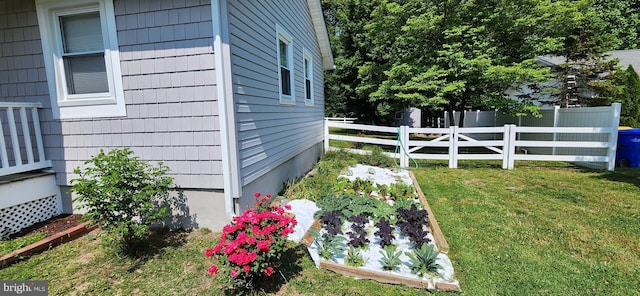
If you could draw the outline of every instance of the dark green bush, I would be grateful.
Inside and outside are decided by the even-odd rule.
[[[156,167],[133,156],[133,152],[129,149],[114,149],[105,154],[101,149],[99,154],[84,163],[89,166],[83,170],[78,167],[73,171],[80,177],[71,181],[72,187],[70,192],[77,194],[73,201],[79,203],[78,209],[85,209],[93,224],[98,224],[104,230],[117,236],[123,251],[128,252],[134,251],[138,243],[144,240],[152,225],[168,217],[171,213],[168,206],[170,197],[169,192],[173,186],[173,178],[166,176],[169,168],[161,163]]]

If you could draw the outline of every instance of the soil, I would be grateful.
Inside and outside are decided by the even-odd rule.
[[[11,235],[10,238],[15,238],[20,237],[27,236],[34,233],[43,232],[47,237],[66,230],[71,228],[80,224],[85,221],[81,221],[82,215],[80,214],[63,214],[51,218],[45,221],[37,223],[33,225],[23,229],[19,232]]]

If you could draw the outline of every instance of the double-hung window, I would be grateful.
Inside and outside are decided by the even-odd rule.
[[[287,32],[278,25],[276,26],[277,36],[278,75],[279,85],[279,95],[280,103],[285,104],[295,104],[294,70],[293,63],[293,39]]]
[[[49,90],[52,101],[52,110],[56,118],[76,118],[122,116],[126,115],[116,32],[114,10],[112,0],[65,0],[61,1],[45,0],[37,0],[37,9]]]
[[[313,60],[311,54],[305,50],[304,50],[303,54],[304,76],[305,101],[305,105],[309,106],[313,106],[314,102],[313,83]]]

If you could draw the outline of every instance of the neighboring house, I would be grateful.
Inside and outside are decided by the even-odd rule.
[[[632,50],[616,50],[607,52],[606,60],[618,59],[619,60],[618,64],[623,70],[628,68],[631,64],[636,71],[636,72],[640,71],[640,49],[634,49]],[[552,71],[561,66],[566,62],[566,58],[561,56],[556,56],[546,55],[537,57],[537,63],[542,66],[551,67]],[[536,103],[545,108],[552,108],[555,103],[547,103],[557,101],[557,98],[552,98],[548,96],[542,96],[540,100],[535,102]],[[556,81],[552,81],[544,86],[559,87],[562,82]],[[597,95],[591,91],[587,91],[580,94],[583,97],[591,97]],[[575,81],[576,76],[569,80]],[[510,93],[515,95],[515,92]]]
[[[617,59],[619,60],[618,64],[622,69],[626,69],[630,64],[636,71],[636,72],[640,71],[640,49],[635,49],[631,50],[616,50],[607,52],[607,60]],[[566,61],[565,57],[557,56],[551,56],[547,55],[537,57],[537,61],[540,65],[552,67],[557,67],[563,65]]]
[[[407,126],[411,127],[418,128],[422,127],[422,110],[418,108],[414,107],[408,107],[400,111],[395,112],[393,116],[395,121],[396,125],[401,126]]]
[[[0,225],[6,232],[18,227],[41,197],[49,198],[37,211],[72,212],[71,197],[67,194],[74,169],[103,149],[130,147],[142,159],[167,164],[186,201],[185,214],[195,219],[196,226],[219,228],[234,214],[251,204],[254,192],[277,194],[285,182],[309,171],[322,153],[324,107],[323,70],[333,68],[333,58],[319,0],[2,0],[0,6],[0,174]],[[35,179],[54,184],[43,192],[30,194]],[[37,103],[41,107],[35,109],[27,103]],[[33,169],[42,179],[34,178]]]

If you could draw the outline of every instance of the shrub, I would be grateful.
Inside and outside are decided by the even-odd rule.
[[[220,242],[212,248],[207,249],[205,254],[209,257],[215,256],[219,264],[211,265],[208,271],[212,274],[224,273],[232,283],[234,290],[240,294],[252,291],[258,281],[271,276],[279,265],[281,256],[289,247],[287,243],[287,235],[293,232],[293,229],[297,223],[294,218],[285,213],[285,208],[274,205],[267,206],[270,195],[261,198],[261,193],[256,193],[256,209],[248,209],[241,215],[234,218],[231,224],[224,226]]]
[[[129,149],[114,149],[105,154],[103,150],[97,155],[84,163],[89,166],[83,171],[78,167],[73,171],[80,177],[71,181],[72,187],[70,192],[76,194],[74,201],[79,203],[78,209],[87,209],[86,215],[90,217],[92,224],[98,224],[103,230],[118,235],[120,245],[125,252],[135,251],[137,244],[142,241],[152,225],[170,216],[170,209],[166,205],[170,200],[169,191],[173,185],[173,179],[165,175],[170,169],[161,163],[155,167],[133,156],[133,152]]]

